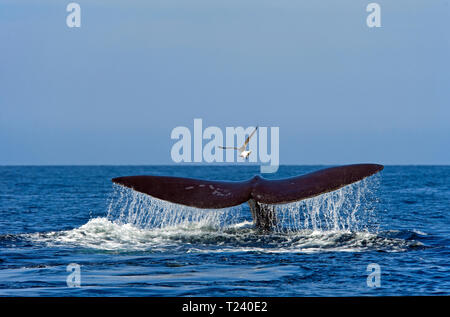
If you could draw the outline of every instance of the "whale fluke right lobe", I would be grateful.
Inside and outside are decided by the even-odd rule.
[[[374,164],[355,164],[353,165],[341,166],[323,169],[315,172],[291,178],[276,180],[270,180],[262,179],[254,184],[252,195],[255,200],[261,203],[270,204],[279,204],[292,202],[313,197],[324,193],[333,191],[363,179],[380,171],[384,168],[382,165]]]

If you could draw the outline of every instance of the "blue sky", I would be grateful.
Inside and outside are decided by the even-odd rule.
[[[351,0],[339,1],[268,1],[260,0],[238,1],[78,1],[82,10],[82,27],[71,29],[65,25],[67,1],[43,1],[0,0],[0,164],[171,164],[170,150],[175,141],[170,139],[170,132],[177,126],[193,127],[193,118],[203,118],[203,126],[280,126],[280,164],[341,164],[361,162],[373,162],[385,164],[450,164],[450,35],[450,1],[377,1],[381,6],[382,28],[368,28],[365,22],[368,13],[364,10],[370,1]]]

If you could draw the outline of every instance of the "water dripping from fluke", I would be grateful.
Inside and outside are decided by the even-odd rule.
[[[377,229],[377,220],[375,216],[376,195],[374,189],[378,184],[378,179],[372,177],[319,196],[291,203],[275,205],[261,204],[265,208],[270,208],[274,210],[277,221],[273,226],[271,231],[278,233],[290,233],[304,230],[321,231],[343,231],[347,232],[366,231],[373,231]],[[114,192],[110,199],[107,216],[110,221],[120,224],[130,224],[140,228],[147,229],[194,225],[215,230],[224,230],[237,227],[240,223],[252,221],[248,206],[244,204],[227,208],[217,209],[201,209],[172,203],[149,196],[122,186],[114,185]]]
[[[107,214],[107,218],[111,221],[121,224],[131,224],[137,227],[145,229],[161,228],[193,225],[212,228],[210,229],[221,230],[229,226],[235,225],[239,222],[242,209],[242,206],[236,206],[229,208],[205,210],[172,203],[149,196],[129,189],[121,186],[114,185],[114,193],[110,200]]]

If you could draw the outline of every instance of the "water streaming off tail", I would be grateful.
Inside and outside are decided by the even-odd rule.
[[[377,229],[377,220],[375,216],[375,209],[377,201],[377,197],[374,190],[378,187],[379,179],[374,177],[340,188],[339,190],[308,199],[292,203],[272,206],[276,210],[277,220],[276,231],[284,232],[304,230],[325,231],[372,231]]]
[[[221,229],[229,225],[238,223],[241,213],[242,206],[236,206],[231,208],[208,210],[195,208],[172,203],[154,198],[148,195],[143,194],[118,185],[114,185],[114,192],[109,203],[107,218],[112,221],[123,224],[131,224],[144,229],[170,227],[182,225],[189,225],[193,224],[217,229]]]
[[[374,191],[378,184],[378,178],[372,177],[332,192],[309,199],[289,204],[267,206],[276,210],[277,218],[277,224],[274,228],[276,232],[294,232],[302,230],[325,231],[363,231],[376,229],[376,222],[374,211],[377,198]],[[247,204],[225,209],[207,210],[194,208],[163,201],[141,193],[114,184],[114,192],[110,200],[107,218],[117,223],[131,224],[143,229],[195,225],[217,229],[223,229],[246,220],[251,221],[250,211]]]

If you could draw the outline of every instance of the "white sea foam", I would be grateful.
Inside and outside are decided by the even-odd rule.
[[[35,234],[28,235],[34,240],[52,245],[74,246],[107,251],[120,252],[131,252],[135,251],[156,252],[174,249],[184,252],[205,253],[250,252],[285,253],[309,253],[331,251],[358,252],[368,250],[402,251],[409,247],[421,245],[417,242],[385,237],[376,233],[364,232],[327,231],[302,230],[294,233],[280,233],[260,234],[254,230],[249,222],[238,223],[225,230],[216,230],[210,227],[197,224],[180,225],[163,228],[142,229],[130,224],[121,224],[115,223],[103,217],[91,219],[87,224],[72,230]]]

